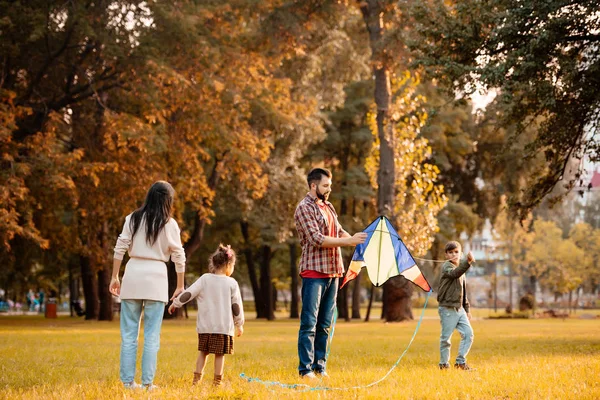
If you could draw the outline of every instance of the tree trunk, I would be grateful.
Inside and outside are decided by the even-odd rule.
[[[530,283],[531,291],[533,299],[533,311],[534,315],[537,309],[537,300],[536,296],[537,288],[537,278],[535,275],[531,275],[530,278]]]
[[[98,289],[99,303],[99,313],[98,320],[103,321],[113,321],[112,300],[112,295],[109,290],[109,286],[111,278],[111,273],[112,265],[109,266],[104,263],[97,270]],[[102,225],[103,228],[99,235],[99,239],[105,254],[110,254],[110,249],[108,239],[109,234],[108,231],[108,223],[105,221]],[[104,108],[102,108],[102,112],[98,111],[98,121],[103,123]],[[103,100],[106,101],[108,97],[104,96]]]
[[[295,319],[299,318],[299,312],[298,307],[299,303],[298,292],[298,287],[299,283],[297,261],[297,247],[295,243],[291,242],[289,243],[290,253],[290,258],[291,290],[290,318]]]
[[[244,237],[245,245],[243,252],[245,256],[250,281],[253,293],[255,307],[257,315],[256,318],[266,318],[266,310],[262,306],[261,297],[262,297],[255,266],[249,235],[249,224],[245,221],[241,221],[240,224],[243,237]]]
[[[338,320],[343,318],[346,321],[350,321],[348,310],[348,285],[345,285],[343,288],[338,290],[336,302],[337,304],[338,316]]]
[[[173,295],[176,289],[177,285],[177,273],[175,268],[175,264],[170,260],[166,263],[168,282],[168,298],[170,299]],[[165,307],[163,314],[163,319],[183,319],[183,308],[178,308],[171,314],[168,313],[168,307]],[[183,307],[187,307],[187,303],[186,305]]]
[[[359,274],[355,279],[355,280],[352,293],[352,314],[351,318],[354,319],[359,319],[361,318],[360,311],[360,291],[361,287],[360,283],[361,279],[361,275]]]
[[[385,320],[386,318],[386,310],[387,306],[386,297],[386,291],[384,286],[382,286],[382,306],[380,318],[381,320]]]
[[[69,262],[69,298],[70,312],[70,316],[73,317],[75,313],[74,308],[74,302],[79,301],[79,276],[75,274],[75,270],[76,266],[72,257]]]
[[[492,275],[493,279],[493,290],[494,290],[493,294],[494,308],[494,312],[497,313],[497,302],[498,298],[497,293],[498,280],[498,276],[496,272]],[[494,270],[496,270],[496,267],[494,267]]]
[[[509,244],[509,252],[508,265],[509,287],[509,301],[510,309],[513,310],[513,271],[513,246],[512,242],[510,243]]]
[[[396,277],[389,280],[384,284],[383,303],[386,304],[384,317],[387,322],[399,322],[414,319],[412,312],[411,298],[413,290],[412,285],[409,281],[402,277]]]
[[[369,299],[368,307],[366,313],[365,322],[368,322],[370,318],[370,315],[373,301],[374,297],[375,287],[376,286],[372,285]]]
[[[80,259],[81,273],[85,303],[85,319],[89,320],[98,319],[98,288],[96,276],[92,269],[91,261],[89,257],[81,256]]]
[[[98,270],[97,273],[98,289],[99,305],[99,309],[98,320],[103,321],[113,321],[112,300],[112,295],[109,291],[109,285],[111,278],[111,270],[107,267]]]
[[[573,291],[571,290],[569,291],[568,300],[568,313],[571,314],[573,309]]]
[[[338,315],[338,319],[343,319],[348,322],[350,319],[348,299],[348,285],[345,285],[342,289],[338,289],[338,292],[336,296],[336,300]],[[352,255],[351,253],[343,257],[344,265],[349,265],[351,260]]]
[[[278,309],[277,306],[278,292],[274,282],[271,283],[272,289],[272,300],[271,298],[272,304],[272,308],[275,313]]]
[[[270,246],[266,245],[262,245],[262,258],[260,268],[260,283],[262,295],[261,300],[262,306],[266,313],[265,317],[269,320],[275,320],[272,298],[273,300],[273,295],[270,266],[271,256],[272,255]]]

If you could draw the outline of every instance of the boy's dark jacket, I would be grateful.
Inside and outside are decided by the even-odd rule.
[[[440,279],[438,291],[438,300],[439,306],[458,308],[463,307],[468,314],[470,307],[466,292],[466,280],[464,275],[470,266],[466,258],[463,258],[457,267],[449,261],[447,261],[443,264]]]

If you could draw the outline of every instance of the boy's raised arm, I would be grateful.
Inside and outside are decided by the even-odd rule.
[[[465,257],[464,259],[463,259],[459,262],[459,266],[455,268],[453,268],[450,266],[445,266],[442,273],[448,277],[452,278],[453,279],[457,279],[461,277],[470,267],[471,265]]]

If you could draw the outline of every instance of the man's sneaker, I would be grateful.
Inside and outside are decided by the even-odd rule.
[[[311,371],[306,374],[302,375],[301,376],[302,379],[307,379],[311,380],[313,379],[317,379],[317,377],[315,373]]]
[[[457,370],[458,369],[466,370],[469,371],[474,369],[472,368],[465,363],[461,364],[456,363],[454,366]]]
[[[315,371],[316,375],[322,378],[326,378],[329,377],[328,373],[325,371]]]
[[[439,369],[442,370],[449,369],[450,367],[450,365],[448,364],[439,364]]]
[[[125,383],[124,384],[124,388],[127,389],[138,389],[142,386],[134,381],[133,382]]]
[[[152,384],[145,384],[141,386],[148,391],[158,390],[159,388],[159,386]]]

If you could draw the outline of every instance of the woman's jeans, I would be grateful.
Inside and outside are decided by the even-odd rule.
[[[461,336],[456,363],[459,364],[465,364],[467,355],[473,343],[474,334],[466,313],[463,307],[458,309],[451,307],[444,307],[440,306],[438,310],[440,317],[441,325],[440,348],[440,365],[449,364],[451,343],[451,337],[454,330],[458,330]]]
[[[120,378],[123,383],[130,383],[134,381],[136,362],[138,340],[142,310],[144,313],[144,346],[142,360],[142,384],[149,385],[153,383],[154,377],[156,372],[157,358],[160,342],[160,333],[165,306],[165,302],[146,300],[122,300],[121,305],[121,313],[120,317],[121,335]]]

